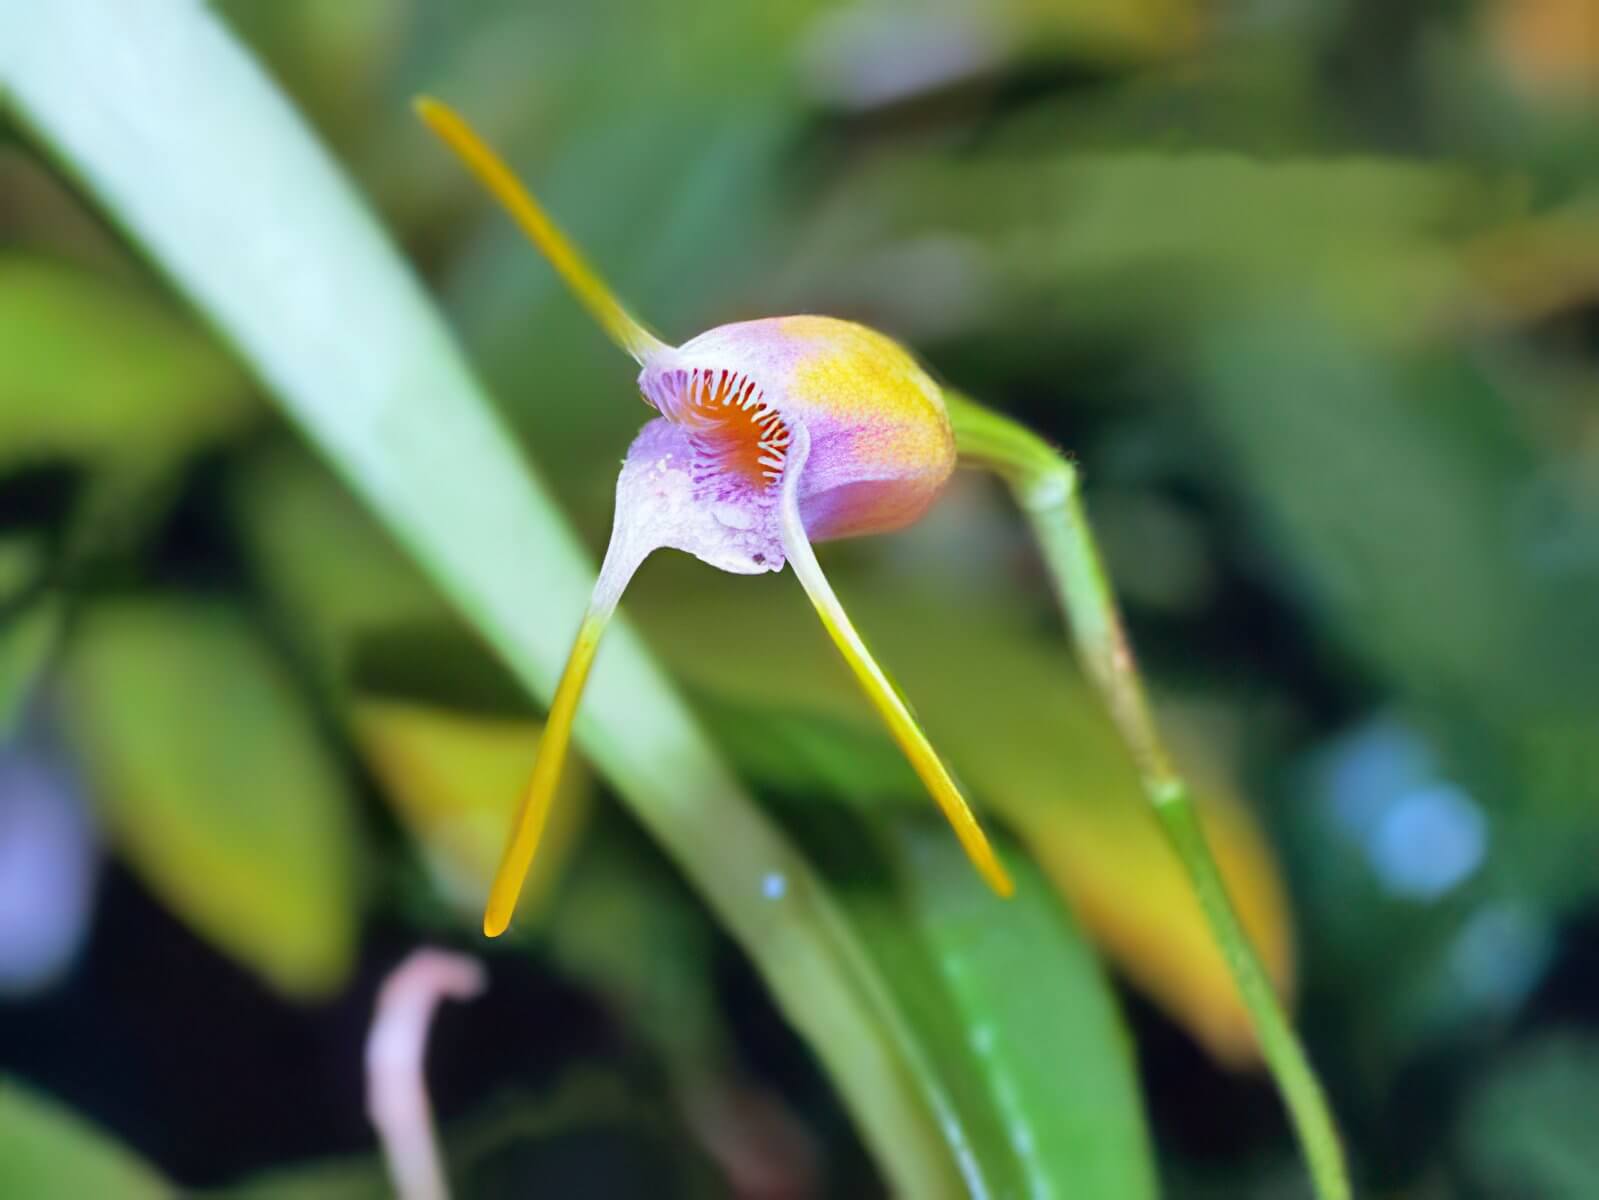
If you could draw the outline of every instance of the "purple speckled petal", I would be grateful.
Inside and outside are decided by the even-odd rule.
[[[739,410],[775,414],[788,432],[803,424],[810,437],[810,462],[799,484],[799,505],[811,541],[895,530],[915,521],[933,501],[955,466],[955,447],[939,387],[903,348],[877,332],[849,322],[814,315],[754,320],[716,327],[675,348],[664,348],[646,358],[638,379],[642,395],[664,415],[684,425],[719,426],[748,440],[750,430],[740,427]],[[781,448],[770,456],[781,469]]]
[[[594,608],[614,606],[639,564],[656,549],[671,548],[690,553],[710,565],[730,573],[751,574],[782,570],[785,559],[773,496],[762,496],[757,490],[728,487],[725,481],[696,480],[694,448],[686,428],[661,417],[646,424],[629,449],[618,480],[612,539],[596,586]]]

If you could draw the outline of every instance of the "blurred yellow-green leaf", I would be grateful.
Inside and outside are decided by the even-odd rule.
[[[282,665],[246,618],[221,603],[170,598],[103,602],[86,611],[75,629],[66,665],[71,733],[90,773],[94,794],[122,853],[146,884],[201,935],[291,997],[322,997],[340,986],[351,966],[360,907],[351,798],[339,767]]]
[[[400,701],[368,699],[356,701],[352,717],[356,739],[392,807],[417,844],[440,886],[465,913],[479,914],[486,899],[490,880],[500,859],[514,810],[531,774],[542,728],[540,723]],[[523,890],[518,920],[528,922],[541,911],[585,823],[592,788],[587,772],[579,761],[564,773],[534,867]]]
[[[1045,49],[1102,65],[1157,60],[1194,47],[1210,18],[1201,0],[1129,0],[1125,3],[1106,4],[1091,0],[1008,0],[994,6],[996,26],[1009,19],[1017,44],[1030,47],[1035,54]]]
[[[256,412],[245,377],[230,356],[195,322],[139,287],[60,262],[12,252],[0,255],[0,467],[52,457],[88,462],[173,456],[239,429]],[[92,342],[84,344],[85,331],[92,331]]]
[[[37,539],[23,535],[0,536],[0,604],[14,604],[27,587],[34,583],[43,570],[46,556],[43,547]]]
[[[58,1103],[0,1075],[0,1195],[25,1200],[173,1200],[178,1191],[136,1157]]]

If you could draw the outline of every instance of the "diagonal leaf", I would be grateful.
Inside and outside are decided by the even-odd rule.
[[[923,811],[866,803],[858,789],[840,794],[855,812],[805,810],[806,843],[819,846],[853,923],[883,970],[916,1035],[918,1078],[947,1128],[957,1132],[972,1195],[1150,1197],[1158,1190],[1127,1034],[1099,963],[1035,865],[1015,854],[1006,857],[1018,889],[1008,904],[997,907],[946,829]],[[878,883],[885,873],[902,885],[892,892]]]
[[[943,830],[925,821],[900,819],[884,830],[907,886],[910,915],[947,990],[1030,1195],[1152,1197],[1158,1192],[1128,1036],[1097,960],[1035,865],[1015,855],[1009,864],[1018,887],[1016,901],[997,918],[959,850]]]
[[[1007,1184],[1019,1193],[1130,1197],[1155,1194],[1155,1183],[1127,1036],[1096,958],[1036,866],[1014,854],[1006,862],[1018,885],[1016,897],[997,911],[945,828],[928,818],[926,799],[904,758],[881,733],[846,720],[797,712],[761,710],[706,694],[700,704],[743,770],[788,794],[835,798],[854,808],[860,823],[834,834],[820,857],[843,882],[847,907],[925,1040],[940,1056],[923,1081],[972,1140],[995,1139],[977,1159],[1012,1171]],[[869,886],[848,887],[849,878],[870,879],[885,869],[903,885],[896,901]],[[821,818],[807,806],[807,827],[822,837],[838,817]],[[995,1194],[1008,1194],[1003,1179],[987,1181]],[[882,862],[861,847],[869,840]]]

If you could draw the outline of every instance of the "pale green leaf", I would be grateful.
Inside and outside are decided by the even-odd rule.
[[[341,985],[352,963],[358,908],[350,794],[288,674],[245,619],[220,604],[173,600],[102,603],[82,615],[67,656],[68,722],[102,810],[122,853],[150,888],[199,933],[289,995],[324,996]]]

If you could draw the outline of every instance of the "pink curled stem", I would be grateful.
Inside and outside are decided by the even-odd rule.
[[[398,1200],[449,1200],[449,1191],[438,1146],[425,1077],[425,1043],[435,1010],[443,999],[470,1000],[481,994],[487,983],[483,966],[471,957],[426,947],[415,951],[387,976],[380,991],[365,1046],[368,1117],[378,1134]]]

